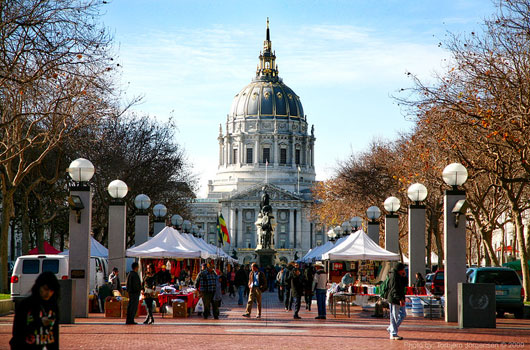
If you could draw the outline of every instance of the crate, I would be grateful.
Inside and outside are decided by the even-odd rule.
[[[121,317],[121,310],[122,306],[121,302],[117,301],[106,301],[105,304],[105,317],[114,317],[118,318]]]
[[[188,317],[188,314],[187,301],[175,300],[173,303],[172,308],[173,314],[173,318],[184,317]]]

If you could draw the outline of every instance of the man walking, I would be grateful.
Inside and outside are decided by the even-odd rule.
[[[245,314],[243,314],[243,317],[250,317],[252,308],[254,301],[257,303],[258,311],[256,318],[261,318],[262,304],[262,291],[265,291],[267,288],[267,281],[264,273],[258,270],[258,265],[255,263],[252,264],[252,269],[249,275],[249,280],[248,284],[250,291]]]
[[[280,302],[284,302],[285,286],[285,280],[286,270],[284,265],[282,265],[279,272],[277,274],[276,279],[276,283],[278,287],[278,298]]]
[[[407,285],[405,265],[399,262],[390,275],[388,283],[388,289],[387,298],[389,302],[390,310],[390,325],[387,329],[390,334],[390,339],[395,340],[402,340],[403,338],[398,335],[398,328],[406,316],[405,299],[405,289]]]
[[[128,275],[126,287],[129,296],[129,300],[127,308],[126,324],[137,324],[134,320],[137,312],[141,290],[142,287],[140,278],[138,274],[139,264],[135,262],[131,264],[132,270]]]
[[[214,319],[219,319],[219,308],[217,303],[213,301],[216,290],[218,280],[218,276],[213,269],[212,264],[203,264],[203,269],[197,277],[196,281],[195,286],[200,292],[201,297],[204,305],[203,318],[207,319],[210,314],[210,305],[214,306],[213,307],[213,315]]]
[[[304,294],[303,276],[301,274],[299,268],[295,268],[292,273],[291,282],[291,293],[294,312],[293,319],[301,319],[299,312],[301,304],[301,299]]]
[[[327,280],[327,276],[324,270],[324,265],[320,262],[315,263],[316,272],[313,279],[313,283],[315,287],[316,297],[317,301],[318,315],[315,319],[326,319],[326,302]]]
[[[243,300],[244,302],[243,296],[246,288],[248,284],[248,274],[245,270],[243,265],[241,265],[237,271],[235,276],[234,283],[237,288],[238,292],[238,305],[243,305]]]

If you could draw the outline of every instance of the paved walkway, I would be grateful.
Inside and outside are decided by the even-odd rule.
[[[400,328],[400,335],[404,337],[403,341],[389,340],[387,331],[388,319],[372,318],[369,312],[364,312],[358,307],[353,307],[350,319],[340,314],[336,318],[328,314],[327,320],[315,320],[316,312],[316,304],[312,305],[312,311],[306,311],[304,302],[300,311],[301,320],[294,320],[291,312],[287,313],[279,302],[275,293],[265,293],[264,298],[262,319],[255,319],[255,309],[251,319],[243,318],[244,307],[237,305],[237,299],[225,296],[219,320],[204,320],[196,314],[188,318],[162,318],[159,314],[155,314],[155,325],[124,325],[124,319],[105,318],[100,314],[90,314],[89,318],[78,318],[75,325],[62,325],[60,337],[61,349],[86,349],[90,350],[105,349],[147,349],[151,350],[184,349],[198,350],[207,349],[287,349],[291,350],[302,349],[385,349],[530,349],[530,320],[518,320],[511,318],[497,319],[497,329],[458,329],[457,324],[408,316]],[[8,349],[13,315],[0,317],[0,349]],[[135,321],[142,322],[144,318],[140,317]]]

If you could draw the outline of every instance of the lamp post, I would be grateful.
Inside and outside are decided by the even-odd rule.
[[[135,218],[135,245],[138,246],[144,243],[148,240],[149,234],[149,219],[148,210],[151,204],[151,200],[146,194],[140,194],[135,197],[134,203],[137,210]]]
[[[395,253],[399,253],[399,225],[398,216],[396,213],[400,207],[400,200],[395,197],[388,197],[384,203],[384,208],[389,214],[385,215],[385,249]]]
[[[330,228],[332,229],[328,230],[327,235],[329,239],[331,242],[335,242],[337,234],[335,232],[333,228]]]
[[[467,208],[465,191],[457,188],[466,182],[468,174],[466,168],[461,164],[457,163],[453,163],[445,167],[442,174],[443,180],[447,185],[451,186],[451,190],[446,190],[444,197],[444,236],[445,266],[444,270],[445,276],[444,284],[445,296],[445,318],[446,322],[454,322],[458,321],[458,283],[466,283],[466,223],[465,212]]]
[[[198,225],[194,224],[193,224],[191,228],[191,232],[193,236],[198,238],[199,236],[198,237],[199,232],[199,228]]]
[[[90,240],[92,211],[92,195],[89,182],[95,172],[94,167],[90,161],[84,158],[80,158],[73,161],[67,170],[74,183],[70,188],[70,193],[68,200],[70,209],[69,222],[69,234],[70,242],[76,242],[70,245],[69,260],[69,274],[71,279],[75,281],[74,287],[75,313],[75,317],[88,317],[88,301],[90,274],[90,250],[91,244]]]
[[[165,221],[165,217],[167,213],[167,209],[165,205],[161,204],[156,204],[153,208],[153,215],[155,216],[153,230],[153,236],[157,235],[158,233],[164,229],[166,225]]]
[[[112,198],[109,207],[108,240],[108,263],[111,268],[117,267],[120,275],[120,280],[125,281],[126,277],[125,251],[126,239],[126,205],[124,199],[128,191],[126,183],[121,180],[114,180],[109,184],[107,189],[109,194]]]
[[[341,224],[342,232],[343,236],[346,236],[352,233],[352,226],[350,222],[348,221],[346,221]]]
[[[178,214],[174,214],[171,218],[171,222],[174,227],[176,230],[180,230],[183,222],[183,218],[179,215]]]
[[[426,198],[428,194],[427,188],[422,184],[417,183],[410,185],[407,191],[407,195],[412,202],[409,206],[408,226],[409,232],[408,236],[409,254],[409,272],[408,276],[409,280],[409,286],[412,286],[416,281],[416,273],[426,274],[425,273],[426,262],[425,264],[426,252],[425,232],[426,226],[426,209],[425,205],[421,204]]]
[[[353,232],[355,232],[362,228],[362,218],[358,216],[356,216],[350,219],[350,223],[353,229]]]
[[[381,213],[379,208],[376,206],[372,206],[368,208],[366,213],[368,218],[370,221],[368,224],[368,230],[367,234],[375,243],[379,245],[379,223],[380,222],[376,221],[380,216]]]
[[[190,221],[188,220],[184,220],[182,224],[182,229],[184,233],[190,233],[191,231],[192,225]]]

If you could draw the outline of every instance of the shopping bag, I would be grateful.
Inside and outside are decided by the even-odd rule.
[[[200,298],[196,305],[195,310],[195,312],[203,312],[204,310],[204,304],[202,298]]]

